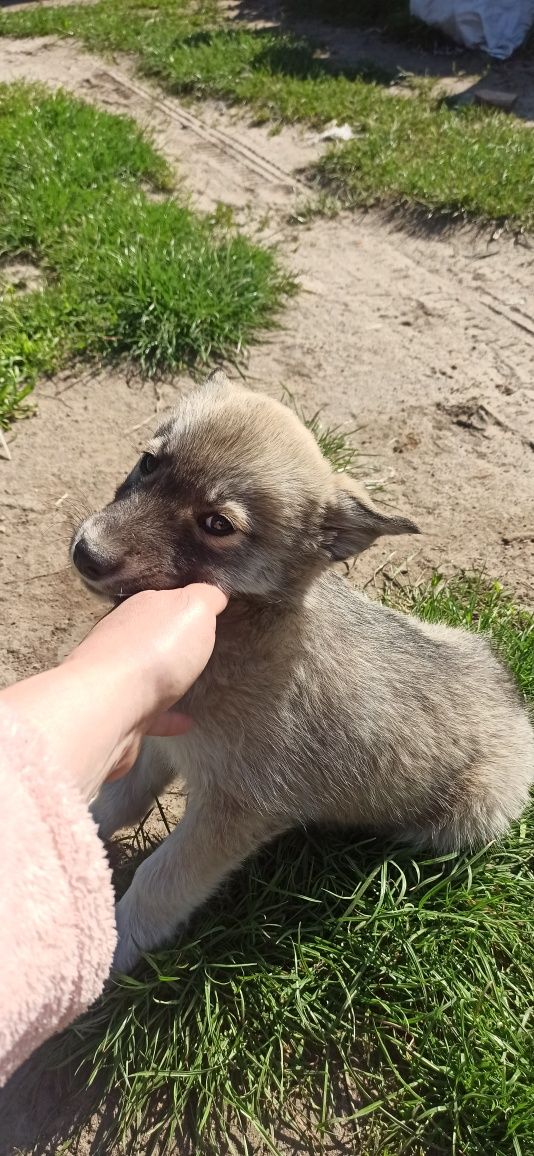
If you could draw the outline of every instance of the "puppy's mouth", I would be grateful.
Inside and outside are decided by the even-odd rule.
[[[84,536],[74,538],[71,548],[71,560],[75,569],[88,589],[100,596],[117,601],[122,601],[144,590],[151,589],[170,589],[186,584],[176,575],[166,573],[162,570],[158,572],[143,571],[140,567],[133,570],[126,559],[112,558],[88,543]]]
[[[186,581],[176,576],[158,575],[141,575],[137,576],[122,574],[119,570],[111,576],[95,579],[83,574],[75,564],[75,568],[82,579],[85,586],[92,592],[102,597],[112,600],[117,603],[125,600],[145,590],[156,590],[173,589],[186,585]]]
[[[152,589],[161,589],[170,588],[171,584],[168,586],[163,586],[159,583],[147,581],[147,582],[129,580],[127,581],[107,582],[94,582],[82,577],[85,586],[92,592],[100,596],[112,600],[117,603],[121,602],[145,590]]]

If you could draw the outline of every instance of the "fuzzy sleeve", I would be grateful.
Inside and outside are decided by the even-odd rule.
[[[42,1041],[67,1025],[99,995],[110,970],[116,939],[111,873],[95,825],[81,796],[48,758],[45,741],[15,710],[0,704],[0,1086]]]

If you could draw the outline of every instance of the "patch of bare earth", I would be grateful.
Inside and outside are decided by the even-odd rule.
[[[32,261],[21,259],[0,261],[0,295],[6,292],[22,293],[35,291],[41,288],[43,283],[43,277],[40,269]]]
[[[275,136],[216,105],[184,106],[137,77],[128,61],[107,65],[70,42],[49,39],[0,41],[0,71],[3,80],[28,79],[62,87],[112,112],[128,113],[149,129],[198,207],[209,210],[222,201],[232,206],[239,221],[262,238],[276,242],[287,265],[301,276],[301,291],[284,316],[282,329],[251,351],[243,371],[248,384],[279,396],[285,386],[307,407],[325,406],[325,420],[356,428],[364,475],[387,481],[383,499],[418,519],[423,537],[376,545],[357,565],[354,577],[361,586],[378,581],[385,568],[401,582],[427,575],[434,565],[448,570],[483,565],[529,603],[534,555],[534,446],[532,249],[529,242],[459,230],[444,236],[415,234],[374,214],[315,220],[305,227],[287,223],[310,194],[298,173],[319,148],[304,131],[284,130]],[[12,458],[0,461],[0,617],[2,621],[0,684],[34,672],[62,656],[101,614],[101,606],[83,590],[68,568],[67,549],[73,521],[109,498],[161,417],[190,383],[185,379],[145,384],[125,372],[82,369],[41,384],[35,394],[39,415],[16,424],[8,435]],[[33,1101],[27,1072],[0,1099],[0,1152],[29,1151],[47,1120],[57,1140],[67,1137],[77,1110],[88,1112],[86,1102],[67,1101],[50,1081],[38,1080]],[[82,1146],[65,1151],[107,1152],[101,1117],[85,1130]],[[308,1146],[288,1142],[286,1151],[314,1151],[313,1138]],[[34,1151],[57,1151],[43,1140]],[[332,1151],[343,1151],[342,1138]]]

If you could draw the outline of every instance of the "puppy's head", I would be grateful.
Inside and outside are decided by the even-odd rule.
[[[381,515],[348,477],[334,474],[310,433],[290,410],[277,401],[234,385],[219,371],[182,403],[172,419],[161,427],[108,506],[82,522],[70,546],[74,564],[90,588],[113,598],[127,597],[143,589],[172,588],[199,581],[214,583],[230,595],[250,595],[272,600],[287,596],[330,562],[360,553],[380,534],[418,533],[411,520]]]

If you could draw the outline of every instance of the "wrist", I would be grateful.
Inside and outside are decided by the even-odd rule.
[[[136,723],[136,705],[131,682],[113,663],[103,664],[78,659],[74,657],[59,666],[15,685],[2,692],[2,697],[41,734],[49,755],[59,775],[73,782],[86,800],[92,798],[116,761],[120,758],[129,742]]]

